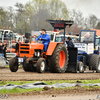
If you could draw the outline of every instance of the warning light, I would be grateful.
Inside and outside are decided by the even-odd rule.
[[[9,29],[11,29],[10,26]]]
[[[55,32],[57,32],[56,28],[54,31]]]
[[[2,28],[5,29],[5,27]]]
[[[57,21],[57,18],[56,19]]]
[[[70,27],[70,24],[67,25]]]
[[[64,20],[64,18],[61,19]]]
[[[64,24],[62,23],[56,23],[55,22],[54,27],[64,27]]]

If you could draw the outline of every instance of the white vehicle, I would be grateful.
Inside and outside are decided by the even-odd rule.
[[[59,33],[60,32],[50,31],[46,31],[46,32],[50,37],[50,41],[53,42],[63,42],[64,40],[64,35]],[[65,35],[66,41],[67,39],[67,37],[71,37],[71,38],[73,42],[77,42],[77,40],[79,37],[78,36],[70,35]],[[32,31],[31,34],[32,36],[36,35],[37,38],[40,34],[41,35],[42,32],[40,31]]]
[[[14,38],[14,32],[10,30],[3,30],[1,31],[0,32],[0,41],[1,39],[3,43],[3,40],[13,40]]]
[[[20,34],[16,35],[15,39],[16,37],[16,41],[20,40],[18,41],[23,42],[25,38],[24,35],[18,35]]]
[[[48,35],[50,35],[50,41],[53,42],[64,42],[64,35],[63,34],[59,34],[59,32],[47,32]],[[70,35],[65,35],[65,39],[67,40],[67,37],[71,37],[72,41],[75,43],[76,43],[78,38],[80,38],[78,36]],[[66,41],[65,44],[67,47]]]

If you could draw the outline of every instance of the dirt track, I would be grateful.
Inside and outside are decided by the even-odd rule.
[[[39,81],[44,80],[79,80],[86,79],[84,80],[95,79],[99,79],[100,77],[100,73],[92,72],[94,71],[82,73],[48,73],[50,72],[46,73],[43,73],[43,74],[35,72],[26,72],[21,68],[17,70],[19,71],[15,72],[11,72],[9,68],[0,68],[0,80],[41,80]]]
[[[98,97],[97,99],[97,95],[99,95],[100,97],[99,93],[100,95],[100,92],[88,92],[88,94],[85,90],[86,93],[73,93],[59,94],[54,93],[50,94],[42,95],[41,94],[35,95],[16,95],[18,96],[14,95],[10,96],[9,94],[9,97],[6,99],[2,99],[5,100],[100,100]]]
[[[95,100],[98,94],[100,99],[100,89],[87,89],[79,87],[76,88],[78,89],[66,89],[64,90],[62,89],[58,91],[59,90],[51,89],[46,91],[46,90],[38,92],[39,91],[27,93],[15,94],[9,94],[9,97],[6,99],[2,99],[5,100],[37,100],[35,99],[40,100],[62,100],[60,99],[67,100]],[[16,72],[11,72],[9,68],[0,68],[0,80],[4,81],[9,80],[26,80],[24,81],[31,80],[41,80],[39,81],[44,80],[68,80],[70,79],[75,80],[88,79],[86,80],[91,79],[99,79],[100,77],[100,73],[96,73],[91,71],[92,72],[78,73],[48,73],[50,72],[41,74],[36,72],[26,72],[21,68]]]
[[[27,93],[13,94],[8,94],[8,98],[6,99],[2,99],[5,100],[62,100],[60,99],[65,100],[100,100],[100,89],[96,88],[98,89],[86,89],[81,87],[77,87],[77,89],[58,89],[60,90],[56,89],[52,89],[40,91],[31,92]]]

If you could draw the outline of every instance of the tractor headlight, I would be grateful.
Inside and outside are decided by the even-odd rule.
[[[40,52],[38,50],[37,55],[38,58],[40,56]]]
[[[37,52],[35,51],[34,55],[37,56]]]
[[[41,56],[40,55],[40,52],[39,51],[35,51],[34,55],[37,57]]]

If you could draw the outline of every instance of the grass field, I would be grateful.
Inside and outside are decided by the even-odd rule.
[[[45,81],[41,81],[49,85],[51,85],[57,83],[80,83],[84,84],[95,83],[100,83],[100,79],[96,80],[59,80]],[[10,90],[4,89],[0,90],[0,94],[4,94],[17,93],[25,93],[39,91],[45,90],[43,88],[39,88],[25,89],[15,88]],[[0,85],[6,85],[10,84],[19,85],[30,83],[34,83],[37,81],[0,81]],[[100,87],[96,86],[92,87],[88,86],[84,86],[84,88],[89,89],[100,88]],[[62,88],[62,89],[73,89],[78,87],[65,87],[67,88]],[[61,88],[56,88],[59,89],[57,90],[61,89]]]
[[[9,68],[9,65],[4,66],[7,68]],[[19,67],[19,68],[23,66],[21,65],[17,67]]]
[[[100,79],[96,80],[59,80],[45,81],[41,81],[49,85],[51,85],[57,83],[80,83],[84,84],[95,83],[100,83]],[[30,83],[34,83],[38,81],[0,81],[0,85],[6,85],[10,83],[10,84],[19,85]]]

